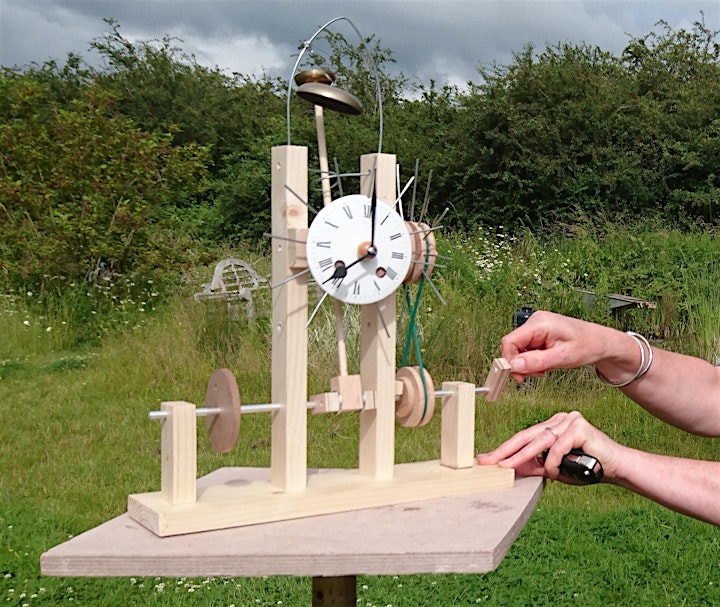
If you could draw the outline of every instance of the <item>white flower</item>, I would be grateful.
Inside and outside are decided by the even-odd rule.
[[[22,323],[26,326],[29,326],[30,325],[30,321],[28,320],[26,320]]]

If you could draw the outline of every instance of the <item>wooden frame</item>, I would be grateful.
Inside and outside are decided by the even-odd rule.
[[[272,414],[271,482],[212,486],[194,491],[196,444],[194,406],[184,403],[163,403],[170,416],[163,421],[162,462],[162,492],[129,495],[128,504],[129,516],[160,536],[172,535],[341,512],[445,496],[464,495],[484,490],[513,487],[513,470],[474,465],[475,387],[468,383],[446,382],[442,387],[450,393],[443,400],[441,461],[394,464],[396,382],[395,377],[396,297],[395,293],[376,304],[362,307],[360,345],[360,396],[355,382],[342,374],[331,382],[333,389],[353,391],[353,400],[367,403],[360,413],[359,466],[358,470],[326,470],[307,474],[307,344],[308,286],[304,247],[295,241],[307,230],[308,151],[306,147],[286,145],[272,148],[272,280],[273,284],[272,401],[282,406]],[[368,154],[361,157],[361,191],[369,192],[372,172],[380,199],[396,200],[396,158],[390,154]],[[506,362],[496,359],[487,381],[488,401],[497,398],[510,372]],[[340,394],[334,392],[309,397],[324,411],[336,410]]]

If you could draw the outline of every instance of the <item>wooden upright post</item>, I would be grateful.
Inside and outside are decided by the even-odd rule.
[[[475,461],[474,442],[475,420],[475,385],[465,382],[443,382],[441,390],[452,392],[442,398],[441,429],[441,465],[456,469],[473,467]]]
[[[281,409],[273,413],[271,439],[271,484],[285,492],[303,491],[306,487],[307,467],[307,336],[305,327],[308,307],[307,274],[303,274],[272,289],[273,310],[272,357],[272,402],[284,405]],[[308,152],[305,146],[273,146],[272,153],[272,233],[274,237],[272,243],[272,284],[277,285],[293,274],[290,244],[287,240],[290,230],[306,229],[308,225]]]
[[[197,450],[196,417],[196,407],[191,403],[180,401],[161,402],[161,410],[167,412],[167,417],[162,420],[161,441],[161,498],[174,506],[196,503]]]
[[[375,304],[362,306],[361,319],[362,323],[360,339],[361,374],[362,390],[375,392],[375,409],[360,412],[359,470],[361,474],[379,480],[389,480],[394,476],[395,400],[396,293]],[[369,197],[372,193],[374,177],[378,199],[392,205],[396,199],[396,156],[391,154],[366,154],[361,157],[361,174],[360,191]]]

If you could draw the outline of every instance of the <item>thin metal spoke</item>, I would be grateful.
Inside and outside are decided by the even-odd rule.
[[[274,239],[282,240],[302,244],[306,244],[305,240],[296,239],[277,235],[270,233],[263,233],[263,237]]]
[[[286,278],[281,281],[270,286],[271,290],[275,288],[291,281],[309,272],[309,268],[308,268],[301,271]]]
[[[286,184],[284,187],[292,194],[303,204],[315,215],[318,215],[318,210],[313,207],[289,186]]]
[[[427,212],[428,207],[429,203],[429,198],[430,186],[433,172],[430,168],[428,178],[423,205],[419,219],[421,223]]]
[[[443,305],[448,305],[444,299],[435,285],[423,268],[422,273],[423,275],[434,292],[439,300]]]
[[[322,296],[316,305],[312,313],[308,319],[305,325],[306,330],[307,329],[319,309],[327,296],[328,296],[328,292],[324,292]]]

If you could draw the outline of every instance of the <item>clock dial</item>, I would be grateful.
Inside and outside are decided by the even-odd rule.
[[[306,250],[309,269],[321,289],[340,301],[352,304],[368,304],[382,300],[399,288],[409,271],[412,255],[412,240],[402,217],[388,204],[380,200],[374,201],[366,196],[358,194],[342,197],[333,201],[319,212],[308,230]],[[376,205],[373,224],[373,201]]]

